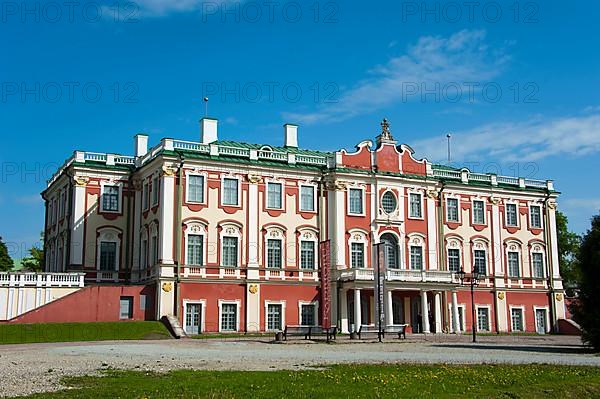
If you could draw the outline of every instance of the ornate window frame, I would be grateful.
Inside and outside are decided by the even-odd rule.
[[[546,248],[544,244],[540,242],[535,242],[530,245],[529,253],[530,265],[530,276],[535,279],[545,279],[548,275],[547,267],[546,262]],[[533,257],[533,253],[542,255],[542,276],[540,277],[535,276],[534,270]]]
[[[207,263],[207,253],[208,239],[207,228],[206,224],[200,221],[196,220],[193,220],[185,222],[184,241],[184,260],[183,264],[187,266],[194,267],[206,267]],[[188,247],[190,235],[197,235],[202,236],[202,265],[194,265],[188,264],[188,259],[189,247]]]
[[[113,227],[106,226],[98,229],[97,232],[96,246],[97,250],[96,257],[96,270],[100,272],[101,252],[101,243],[104,242],[116,243],[115,258],[115,269],[111,271],[118,272],[120,269],[120,265],[121,239],[119,236],[122,234],[121,231]]]
[[[363,264],[362,269],[367,268],[369,263],[367,257],[368,251],[368,247],[369,241],[368,234],[365,230],[354,228],[356,229],[350,229],[348,232],[350,235],[347,242],[350,266],[353,270],[355,267],[352,261],[352,243],[363,243]]]
[[[366,216],[366,187],[361,185],[353,184],[355,185],[348,185],[346,191],[346,204],[347,210],[346,214],[350,216]],[[350,203],[350,194],[351,190],[361,190],[361,198],[362,206],[361,204],[362,212],[360,213],[355,213],[351,212]]]
[[[220,267],[225,267],[223,266],[224,242],[224,237],[233,237],[237,238],[237,261],[235,266],[226,266],[229,267],[234,267],[239,269],[242,262],[242,233],[241,229],[239,225],[231,222],[220,224],[221,230],[219,235]]]
[[[426,246],[425,243],[426,237],[420,233],[414,232],[409,234],[408,234],[407,238],[408,270],[414,270],[427,271],[427,258],[425,250]],[[421,247],[421,254],[422,268],[418,269],[413,268],[412,262],[411,249],[413,247]]]
[[[298,229],[298,238],[297,243],[298,247],[298,251],[297,268],[301,271],[315,271],[319,270],[319,241],[318,234],[317,230],[312,228],[305,227]],[[312,270],[308,269],[302,269],[301,260],[301,253],[302,249],[301,244],[304,241],[314,242],[314,262]]]
[[[272,225],[264,227],[265,233],[263,238],[264,258],[264,267],[270,270],[283,270],[287,267],[286,244],[286,231],[283,227],[276,225]],[[268,267],[268,240],[279,240],[281,244],[280,249],[281,247],[281,269]]]
[[[206,205],[208,198],[208,172],[197,169],[189,169],[185,171],[186,182],[185,185],[185,202],[191,204],[199,204]],[[190,184],[190,176],[196,176],[203,177],[203,201],[194,201],[190,200],[189,194],[190,192],[189,188]]]
[[[242,188],[241,184],[242,180],[240,176],[229,173],[230,174],[222,174],[220,179],[221,183],[220,192],[220,203],[221,207],[229,207],[242,208]],[[224,204],[225,185],[224,183],[226,179],[237,180],[237,204]]]

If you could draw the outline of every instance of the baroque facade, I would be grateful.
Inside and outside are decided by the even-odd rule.
[[[218,120],[207,118],[200,120],[200,142],[164,139],[149,149],[147,135],[134,136],[135,156],[76,151],[55,174],[42,194],[46,204],[45,246],[47,272],[85,272],[86,284],[145,285],[155,288],[154,306],[157,317],[175,315],[187,333],[276,331],[288,325],[320,325],[322,310],[320,263],[329,263],[330,318],[344,332],[356,331],[358,326],[375,323],[374,266],[377,262],[376,244],[385,243],[385,267],[384,312],[387,324],[407,324],[409,331],[431,333],[470,331],[473,310],[478,331],[501,332],[550,332],[565,315],[563,288],[559,271],[555,214],[557,193],[552,182],[476,173],[415,159],[411,147],[396,143],[385,120],[375,142],[363,141],[352,151],[321,152],[298,148],[297,125],[284,125],[284,147],[218,140]],[[457,271],[480,274],[472,310],[470,288],[461,283]],[[320,259],[319,243],[330,241],[330,259]]]

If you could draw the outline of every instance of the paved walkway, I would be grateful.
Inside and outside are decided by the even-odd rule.
[[[334,344],[296,340],[281,344],[271,343],[268,338],[237,338],[198,340],[129,341],[111,342],[11,345],[0,346],[0,396],[13,396],[59,389],[59,380],[61,376],[93,374],[107,368],[138,369],[160,371],[182,368],[225,370],[231,369],[254,370],[297,369],[326,364],[353,363],[467,363],[540,363],[600,366],[600,357],[587,352],[581,345],[578,337],[556,336],[488,336],[478,337],[479,343],[471,344],[469,336],[431,335],[426,337],[414,335],[405,340],[389,339],[382,343],[372,340],[359,342],[341,338]]]

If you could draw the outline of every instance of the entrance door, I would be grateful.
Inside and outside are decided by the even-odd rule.
[[[189,303],[186,304],[185,317],[185,332],[190,335],[198,335],[201,331],[201,324],[202,304],[197,304]]]
[[[547,330],[546,327],[546,310],[544,309],[536,309],[535,313],[536,321],[536,332],[539,334],[545,334]]]
[[[421,313],[422,313],[421,304],[421,299],[419,296],[411,297],[411,323],[413,332],[417,333],[421,333],[423,330],[422,323],[423,321]]]
[[[370,306],[369,305],[370,297],[368,296],[362,296],[361,299],[361,324],[366,325],[370,324],[370,314],[369,310]]]

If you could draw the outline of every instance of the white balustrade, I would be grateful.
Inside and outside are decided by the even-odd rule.
[[[5,272],[0,272],[0,286],[29,287],[83,287],[85,274],[83,273],[51,273]]]

